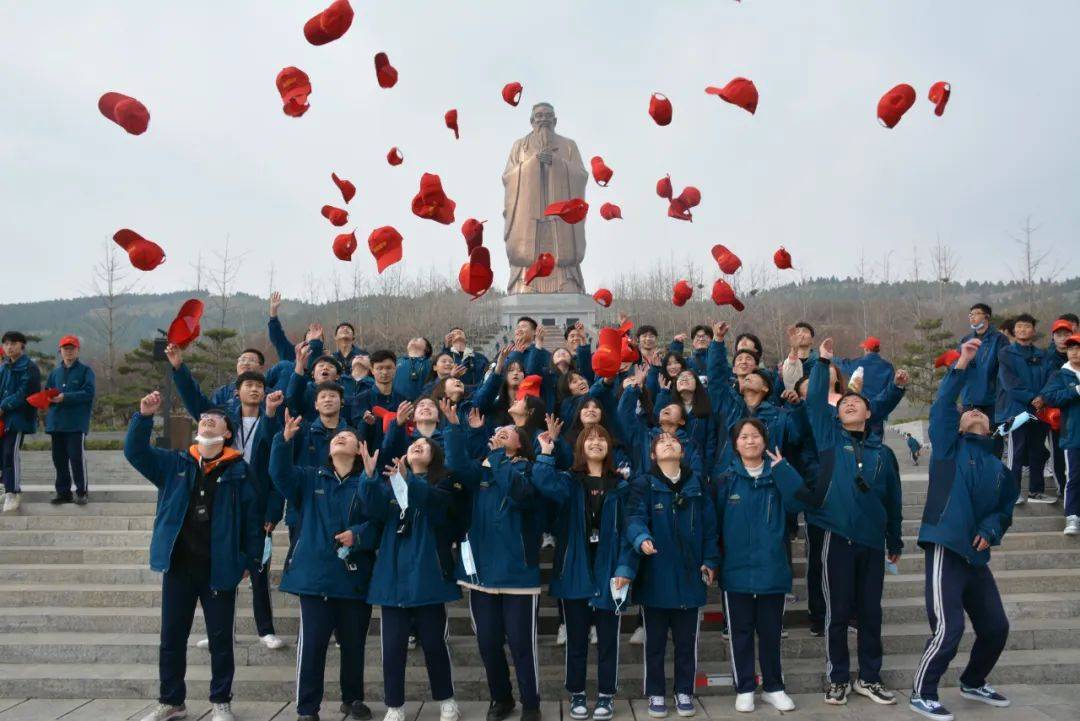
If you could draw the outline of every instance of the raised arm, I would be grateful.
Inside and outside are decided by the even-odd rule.
[[[832,338],[827,338],[822,344],[818,360],[814,362],[810,375],[805,403],[807,417],[815,444],[819,451],[832,448],[836,444],[837,434],[837,423],[830,410],[828,401],[830,376],[829,367],[832,356]]]
[[[294,453],[292,442],[302,423],[302,417],[293,417],[286,411],[283,430],[275,436],[272,444],[269,467],[270,476],[275,486],[286,499],[295,499],[299,497],[303,481],[303,472],[294,464]]]
[[[483,468],[480,462],[470,457],[467,450],[467,441],[466,432],[458,418],[456,408],[452,411],[453,419],[444,411],[448,421],[445,431],[445,444],[446,466],[464,486],[470,490],[474,490],[478,487],[483,475]]]
[[[539,441],[542,453],[537,457],[532,469],[531,480],[533,484],[544,497],[560,506],[565,505],[569,500],[571,495],[570,480],[567,474],[557,470],[553,453],[555,444],[545,434],[540,434]]]
[[[137,471],[158,488],[163,487],[167,479],[167,475],[171,468],[171,452],[153,447],[151,441],[154,414],[161,408],[161,397],[159,392],[155,391],[140,400],[140,410],[132,417],[124,444],[124,454],[126,459]]]

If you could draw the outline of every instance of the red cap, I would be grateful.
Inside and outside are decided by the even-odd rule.
[[[604,220],[622,219],[621,209],[618,205],[611,203],[604,203],[600,209],[600,215]]]
[[[374,62],[377,79],[379,86],[383,88],[393,88],[398,79],[398,71],[389,62],[388,55],[384,52],[379,52],[374,57]]]
[[[593,178],[597,184],[603,187],[607,186],[613,174],[613,170],[607,166],[601,156],[594,156],[591,160],[591,166]]]
[[[1074,333],[1068,337],[1065,341],[1065,346],[1068,347],[1074,345],[1080,345],[1080,333]]]
[[[519,384],[516,394],[516,400],[521,400],[527,396],[531,396],[539,398],[543,378],[539,375],[526,375]]]
[[[907,84],[899,84],[883,95],[879,101],[877,108],[877,115],[880,122],[887,128],[892,128],[896,126],[902,117],[913,105],[916,99],[916,94],[914,88]]]
[[[99,111],[108,119],[119,125],[129,133],[138,136],[147,130],[150,117],[148,109],[138,100],[116,92],[107,92],[101,96],[98,103]]]
[[[718,264],[722,272],[729,275],[734,274],[741,266],[741,259],[722,244],[718,244],[713,246],[711,251],[712,255]]]
[[[349,203],[355,195],[356,191],[355,185],[349,181],[341,179],[334,173],[332,173],[332,179],[342,194],[345,203]]]
[[[394,146],[387,152],[387,162],[392,166],[397,166],[403,163],[404,157],[398,147]]]
[[[457,204],[446,196],[441,185],[441,180],[439,176],[434,174],[425,173],[421,176],[419,193],[412,199],[412,212],[419,217],[433,220],[444,225],[448,225],[454,222],[454,212]]]
[[[336,257],[343,261],[351,261],[352,255],[356,250],[358,245],[354,230],[353,232],[336,236],[333,242],[333,252]]]
[[[673,191],[670,175],[667,175],[656,183],[656,191],[659,197],[667,199],[672,199]]]
[[[176,317],[170,325],[167,335],[169,342],[180,347],[185,348],[198,337],[201,331],[200,321],[204,311],[204,305],[202,301],[195,299],[189,299],[181,307]]]
[[[693,208],[700,204],[701,198],[701,194],[700,190],[693,186],[686,186],[680,194],[677,199],[681,204],[687,208]]]
[[[454,132],[455,139],[459,139],[458,112],[456,109],[449,109],[444,116],[445,125]]]
[[[525,276],[525,284],[528,285],[537,277],[548,277],[554,269],[555,265],[555,261],[554,256],[550,253],[540,253],[535,261],[526,269]]]
[[[651,95],[649,106],[649,114],[658,125],[662,126],[666,126],[671,123],[673,110],[671,101],[661,93],[656,92]]]
[[[959,351],[955,349],[951,349],[944,352],[936,358],[933,364],[935,368],[946,367],[950,367],[959,359],[961,355]]]
[[[461,231],[466,241],[467,251],[471,253],[473,249],[482,245],[483,241],[484,221],[479,221],[474,218],[469,218],[462,224]]]
[[[672,218],[692,222],[692,214],[689,209],[682,200],[675,198],[669,201],[668,216]]]
[[[283,112],[291,117],[301,117],[310,107],[307,100],[312,91],[311,83],[307,74],[303,71],[293,66],[289,66],[281,70],[276,79],[276,85],[283,102]]]
[[[393,226],[385,226],[373,230],[368,239],[369,250],[377,261],[377,269],[380,274],[390,265],[402,260],[402,244],[403,238]]]
[[[26,403],[39,410],[45,410],[51,405],[50,400],[60,395],[60,390],[57,388],[48,388],[41,391],[28,395],[25,399]]]
[[[641,360],[641,356],[636,344],[631,341],[627,335],[622,336],[620,348],[620,359],[621,363],[636,363]]]
[[[129,229],[121,229],[114,234],[113,240],[128,253],[131,264],[138,269],[145,271],[151,271],[164,262],[166,255],[160,246]]]
[[[611,378],[618,374],[622,361],[622,342],[625,332],[620,328],[605,327],[599,330],[597,347],[592,356],[592,367],[596,375],[605,378]]]
[[[580,198],[573,198],[571,199],[552,203],[545,209],[545,215],[550,216],[554,215],[559,217],[565,222],[569,224],[575,224],[582,221],[586,217],[589,207],[587,202]]]
[[[354,13],[348,0],[336,0],[331,5],[305,23],[303,31],[306,39],[313,45],[319,46],[340,38],[347,32],[353,20]]]
[[[935,106],[934,112],[936,116],[942,116],[951,94],[951,85],[944,81],[938,81],[932,85],[929,91],[928,98]]]
[[[459,273],[459,283],[463,291],[472,296],[474,300],[485,294],[489,289],[493,281],[493,273],[491,267],[489,250],[481,246],[475,246],[469,254],[469,261],[461,266]]]
[[[58,348],[62,348],[66,345],[71,345],[77,348],[81,347],[80,341],[77,336],[73,335],[64,335],[60,340],[58,344]]]
[[[613,301],[613,297],[611,291],[605,288],[599,288],[593,295],[594,300],[605,308],[610,307]]]
[[[348,211],[328,205],[324,205],[320,213],[329,220],[330,220],[331,224],[337,227],[345,225],[348,221]]]
[[[718,305],[730,305],[737,311],[742,312],[745,307],[742,302],[737,299],[733,290],[729,284],[723,279],[717,279],[714,283],[711,296],[713,301]]]
[[[512,106],[516,107],[520,101],[520,100],[523,89],[522,83],[516,82],[506,83],[501,92],[503,100]]]
[[[388,432],[391,424],[396,418],[396,411],[378,406],[374,404],[371,408],[372,412],[381,420],[384,434]]]
[[[723,100],[740,107],[754,115],[760,97],[753,81],[737,76],[721,89],[713,86],[706,87],[706,93],[717,95]]]
[[[869,336],[859,345],[864,349],[871,352],[880,352],[881,340],[874,336]]]
[[[1056,432],[1060,431],[1062,423],[1062,414],[1060,408],[1047,406],[1044,406],[1035,414],[1038,419],[1049,426],[1051,430]]]
[[[774,263],[778,269],[790,269],[792,266],[792,261],[790,253],[782,246],[774,253],[773,260],[774,258]]]
[[[1061,330],[1065,330],[1071,333],[1074,331],[1074,326],[1070,321],[1063,319],[1059,319],[1054,321],[1051,327],[1051,334],[1055,333]]]
[[[681,279],[674,284],[673,292],[672,303],[679,307],[684,306],[688,300],[693,296],[693,288],[687,280]]]

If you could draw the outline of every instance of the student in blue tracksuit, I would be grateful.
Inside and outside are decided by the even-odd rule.
[[[693,716],[695,712],[693,693],[696,671],[696,653],[701,609],[706,603],[706,588],[713,583],[720,562],[715,507],[703,487],[703,477],[689,467],[682,441],[673,433],[663,432],[653,438],[650,447],[651,468],[633,480],[634,497],[626,534],[631,546],[641,557],[636,574],[631,568],[634,601],[642,605],[646,639],[644,691],[649,698],[649,715],[655,718],[667,717],[665,663],[667,636],[671,632],[674,648],[674,693],[676,709],[680,716]]]
[[[921,443],[910,433],[906,433],[905,441],[911,455],[913,465],[917,466],[922,448]]]
[[[150,549],[150,569],[163,573],[161,637],[159,656],[159,706],[145,718],[161,721],[185,716],[187,646],[197,602],[203,609],[211,659],[210,700],[213,708],[212,721],[233,721],[230,705],[234,666],[233,649],[236,587],[244,576],[259,569],[263,546],[262,524],[254,477],[241,452],[228,446],[235,429],[223,409],[210,409],[200,415],[195,445],[185,451],[169,451],[152,447],[153,416],[161,408],[162,397],[156,391],[141,399],[139,411],[132,418],[123,449],[127,461],[159,490]]]
[[[533,468],[533,482],[542,494],[557,506],[555,534],[557,541],[550,593],[560,601],[566,624],[565,688],[570,695],[570,717],[579,720],[590,718],[605,721],[612,718],[618,679],[620,614],[626,604],[613,598],[611,585],[613,581],[621,588],[629,584],[630,566],[637,566],[637,555],[633,553],[626,538],[630,485],[615,466],[615,440],[601,425],[595,424],[578,434],[575,442],[572,468],[569,472],[557,470],[554,457],[555,445],[548,432],[540,435],[541,452]],[[597,629],[598,658],[597,662],[598,698],[595,706],[590,712],[586,695],[586,672],[591,626]]]
[[[1055,320],[1051,328],[1051,340],[1044,352],[1045,376],[1047,384],[1057,372],[1068,363],[1066,342],[1075,332],[1080,322],[1073,320],[1077,317],[1072,314],[1064,314]],[[1050,450],[1051,471],[1054,478],[1058,496],[1063,497],[1067,481],[1067,473],[1064,448],[1061,444],[1061,429],[1048,428],[1048,443]]]
[[[681,405],[686,422],[685,431],[695,442],[702,453],[701,462],[705,469],[711,468],[717,449],[716,428],[713,408],[708,394],[698,375],[689,370],[680,373],[673,384],[660,383],[660,389],[654,400],[654,408],[661,411],[673,402]]]
[[[1040,393],[1045,384],[1047,371],[1044,359],[1044,351],[1033,344],[1037,320],[1029,314],[1024,313],[1015,318],[1013,333],[1016,341],[1000,349],[998,357],[998,385],[994,421],[999,424],[1009,422],[1019,414],[1027,412],[1033,415],[1045,405]],[[1029,422],[1008,433],[1009,441],[1007,464],[1018,493],[1017,504],[1029,502],[1049,504],[1055,500],[1044,495],[1044,471],[1047,458],[1045,453],[1046,425],[1040,422]],[[1029,487],[1026,495],[1021,492],[1022,472],[1026,466],[1029,470]]]
[[[56,472],[56,495],[50,502],[57,505],[74,501],[80,506],[88,502],[88,491],[84,443],[89,430],[95,391],[95,375],[92,369],[79,361],[80,343],[76,336],[68,335],[61,338],[59,345],[61,363],[50,372],[45,384],[46,389],[56,389],[61,394],[51,399],[44,428],[51,438],[52,459]],[[72,491],[73,480],[75,496],[73,500]]]
[[[618,404],[618,428],[622,431],[624,445],[631,450],[631,463],[635,474],[647,473],[652,466],[651,448],[652,442],[660,434],[664,433],[676,435],[682,445],[687,463],[695,474],[704,478],[707,470],[703,460],[704,450],[687,431],[687,415],[685,407],[680,403],[672,402],[656,411],[657,426],[650,427],[646,415],[637,413],[646,373],[639,365],[627,380]]]
[[[864,396],[848,391],[838,401],[835,414],[829,403],[829,368],[832,358],[832,338],[824,340],[809,380],[806,411],[819,459],[819,471],[806,515],[807,521],[823,529],[823,587],[826,603],[826,661],[830,683],[824,702],[835,705],[847,704],[849,689],[848,621],[853,617],[858,620],[859,676],[852,689],[879,704],[895,704],[895,695],[881,684],[880,671],[882,662],[881,623],[885,557],[895,564],[901,553],[902,499],[897,460],[879,436],[869,432],[870,403]]]
[[[372,611],[367,599],[379,526],[368,518],[357,495],[363,469],[358,435],[351,429],[338,430],[330,441],[328,454],[312,465],[298,466],[294,461],[294,445],[304,420],[286,413],[283,429],[273,440],[270,461],[270,475],[279,492],[301,513],[300,535],[280,582],[281,590],[300,597],[300,628],[297,649],[297,715],[305,721],[316,721],[323,697],[326,655],[332,633],[341,647],[340,672],[341,712],[357,719],[371,719],[371,711],[364,703],[364,666],[365,644]]]
[[[509,360],[515,346],[507,345],[501,350],[496,359],[494,367],[471,397],[473,403],[488,419],[490,424],[498,425],[511,423],[507,410],[517,397],[517,391],[526,376],[523,360]]]
[[[704,376],[706,372],[706,355],[709,344],[713,339],[713,329],[706,325],[696,325],[691,330],[689,337],[691,344],[691,353],[685,358],[687,366],[699,376]],[[679,354],[684,353],[684,345],[687,338],[686,334],[678,334],[668,346],[668,350]]]
[[[316,405],[317,387],[325,383],[332,383],[340,386],[343,392],[342,413],[348,423],[355,420],[358,424],[362,419],[354,419],[352,413],[356,406],[354,400],[357,394],[355,381],[351,375],[343,375],[339,363],[332,356],[321,355],[310,361],[319,346],[302,344],[297,347],[297,356],[292,375],[288,382],[286,392],[286,406],[292,415],[301,415],[310,422],[319,414]],[[310,379],[303,371],[309,364],[311,368]]]
[[[1062,427],[1058,434],[1060,448],[1064,454],[1065,478],[1063,503],[1066,520],[1065,535],[1080,535],[1080,334],[1073,334],[1065,342],[1067,362],[1052,375],[1041,394],[1049,407],[1059,408],[1062,414]]]
[[[456,574],[460,585],[469,589],[469,604],[491,697],[487,721],[502,721],[513,711],[515,704],[504,647],[509,644],[519,686],[523,721],[540,721],[539,672],[537,653],[537,612],[541,587],[539,557],[543,520],[539,494],[530,480],[530,460],[533,454],[532,440],[518,427],[499,426],[490,442],[490,451],[483,463],[467,455],[466,434],[455,409],[446,401],[441,409],[448,422],[446,436],[446,464],[455,478],[471,493],[472,505],[467,539],[461,544]]]
[[[421,395],[424,387],[430,378],[432,370],[432,347],[429,341],[421,337],[417,337],[408,340],[406,355],[398,358],[397,367],[393,383],[393,389],[407,400],[414,401]]]
[[[663,377],[670,383],[674,382],[680,373],[690,368],[684,357],[681,353],[668,351],[662,358],[659,364],[649,366],[647,372],[645,383],[645,390],[648,398],[655,399],[660,389],[660,381]]]
[[[414,632],[424,653],[425,664],[433,700],[440,703],[440,721],[457,721],[460,714],[454,695],[452,665],[447,641],[448,623],[446,604],[462,598],[455,580],[452,547],[456,526],[453,482],[446,470],[442,447],[428,438],[417,438],[401,457],[384,456],[395,477],[390,481],[376,469],[381,452],[369,454],[364,446],[360,449],[366,471],[359,488],[366,513],[383,528],[367,601],[381,607],[381,636],[385,703],[388,708],[385,721],[404,721],[405,677],[409,636]]]
[[[932,445],[928,491],[918,538],[925,555],[925,594],[927,614],[932,633],[914,677],[910,708],[923,716],[940,721],[952,721],[953,717],[939,702],[938,683],[955,654],[964,634],[965,613],[969,616],[976,635],[967,667],[960,676],[961,696],[997,707],[1009,706],[1009,701],[985,682],[1006,644],[1010,627],[989,564],[991,547],[999,545],[1011,524],[1014,500],[1018,491],[1011,482],[1006,468],[993,454],[990,433],[990,419],[979,409],[958,410],[957,400],[964,385],[974,374],[970,365],[976,357],[980,341],[974,338],[961,345],[961,356],[943,378],[930,413],[929,433]]]
[[[805,491],[803,480],[791,465],[784,461],[779,452],[768,452],[770,440],[765,424],[754,418],[743,418],[732,427],[732,441],[736,458],[713,485],[722,553],[720,585],[724,592],[731,652],[737,712],[754,711],[754,692],[756,688],[754,638],[758,639],[764,701],[781,711],[794,711],[794,703],[785,691],[781,665],[781,637],[786,594],[792,589],[792,573],[787,551],[787,516],[804,508],[797,496]]]
[[[330,355],[345,369],[351,369],[354,358],[368,355],[367,351],[359,347],[355,342],[357,340],[355,327],[347,321],[342,321],[337,324],[334,331],[335,350]]]
[[[482,382],[490,364],[487,358],[481,353],[469,347],[466,334],[462,328],[456,327],[450,329],[445,339],[445,350],[450,352],[455,364],[466,368],[465,372],[460,379],[469,387],[475,387]]]
[[[858,368],[863,368],[863,384],[861,392],[864,396],[871,398],[875,397],[883,391],[894,379],[895,371],[894,365],[880,356],[880,340],[870,335],[859,345],[866,351],[862,357],[848,359],[842,358],[834,359],[841,371],[850,378]]]
[[[971,332],[963,336],[958,343],[958,347],[973,339],[978,339],[981,343],[975,358],[970,366],[969,379],[964,388],[961,403],[966,407],[977,408],[993,421],[995,417],[995,405],[997,401],[998,374],[999,368],[998,359],[1000,350],[1011,343],[1004,334],[992,326],[992,310],[986,303],[976,303],[968,311],[968,323]],[[996,453],[1001,456],[1002,440],[995,438]]]
[[[0,423],[4,423],[4,431],[0,440],[0,474],[3,478],[5,494],[2,508],[4,512],[17,511],[20,505],[22,472],[20,453],[24,435],[37,432],[37,410],[26,402],[27,397],[40,391],[41,383],[40,370],[26,353],[27,336],[17,331],[6,331],[2,337],[4,355],[0,362]]]
[[[394,382],[397,366],[397,357],[392,351],[381,349],[373,352],[370,357],[373,385],[352,399],[347,415],[354,419],[369,448],[379,448],[383,441],[383,424],[377,414],[384,411],[396,412],[401,403],[407,400],[402,394],[394,390]]]

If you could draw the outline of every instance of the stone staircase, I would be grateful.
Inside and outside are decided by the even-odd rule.
[[[23,454],[25,480],[22,510],[0,517],[0,697],[75,698],[154,698],[157,692],[157,656],[161,579],[146,567],[156,491],[128,466],[119,452],[90,452],[91,502],[87,507],[50,506],[52,470],[48,452]],[[1012,627],[1009,644],[992,679],[997,685],[1071,683],[1080,677],[1080,540],[1063,536],[1060,506],[1030,505],[1018,508],[1013,526],[994,556],[993,566]],[[900,690],[908,687],[928,633],[923,596],[923,555],[913,544],[926,492],[925,466],[913,469],[896,443],[903,470],[906,554],[900,562],[900,575],[885,577],[885,683]],[[238,598],[235,694],[249,701],[285,700],[293,697],[298,606],[294,596],[273,592],[277,632],[291,644],[288,650],[268,651],[256,639],[249,592],[242,586]],[[824,667],[823,639],[811,637],[807,630],[804,550],[800,539],[794,545],[797,602],[788,606],[785,622],[790,634],[783,647],[785,680],[791,693],[810,693],[821,689]],[[455,680],[459,700],[487,700],[486,683],[464,603],[450,608]],[[540,611],[541,694],[548,700],[561,699],[564,650],[553,645],[558,613],[553,600],[545,596]],[[699,645],[699,672],[708,676],[729,673],[728,644],[721,638],[721,624],[707,616]],[[642,649],[627,642],[635,620],[625,619],[620,668],[621,696],[634,697],[641,693]],[[189,697],[205,698],[209,676],[208,655],[193,646],[204,626],[198,613],[188,658]],[[366,650],[368,699],[381,699],[379,629],[377,608]],[[408,697],[420,701],[429,693],[420,650],[410,652]],[[327,675],[327,698],[335,698],[339,653],[331,647]],[[284,528],[275,533],[274,582],[288,544]],[[701,686],[704,694],[731,694],[730,685]],[[955,684],[963,656],[946,677],[947,684]],[[969,628],[961,650],[966,652],[973,639]],[[714,592],[708,611],[720,610]]]

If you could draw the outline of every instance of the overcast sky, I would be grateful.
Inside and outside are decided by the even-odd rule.
[[[305,278],[376,271],[364,241],[373,227],[395,225],[405,237],[406,267],[455,272],[466,256],[459,225],[469,216],[486,220],[497,285],[504,287],[508,272],[502,245],[502,172],[511,143],[527,132],[530,103],[546,100],[556,105],[559,132],[577,141],[584,158],[602,155],[616,173],[609,188],[588,187],[586,282],[591,290],[661,255],[696,259],[714,273],[709,247],[722,241],[749,262],[766,259],[783,243],[807,275],[854,273],[858,246],[877,264],[891,248],[893,276],[908,270],[913,244],[927,252],[939,232],[960,259],[959,278],[1009,279],[1018,253],[1008,236],[1029,212],[1042,227],[1035,239],[1050,247],[1067,275],[1080,273],[1080,147],[1076,28],[1080,25],[1080,4],[1073,0],[1005,1],[675,0],[468,0],[354,0],[355,21],[343,39],[318,48],[303,40],[302,25],[326,3],[291,0],[44,2],[2,0],[4,107],[0,128],[0,181],[4,303],[76,296],[90,291],[91,268],[116,229],[129,226],[165,247],[167,263],[141,279],[141,291],[191,288],[194,261],[231,237],[234,249],[246,253],[239,289],[264,294],[271,262],[286,295],[303,295]],[[359,192],[348,208],[361,245],[350,265],[330,254],[336,230],[318,212],[324,203],[341,204],[330,171],[352,180]],[[437,173],[458,207],[458,223],[447,227],[413,217],[409,205],[423,171]],[[98,114],[97,99],[106,90],[137,96],[152,112],[149,132],[133,137]],[[273,82],[279,69],[297,65],[312,77],[311,110],[299,120],[285,116]],[[669,219],[653,185],[669,172],[677,190],[692,183],[704,194],[692,225]],[[878,126],[874,110],[881,94],[900,81],[914,85],[920,99],[893,131]],[[702,91],[741,75],[754,80],[762,97],[755,117]],[[674,122],[658,128],[646,113],[652,91],[663,91],[674,103]],[[395,89],[378,88],[371,57],[384,50],[401,74]],[[943,118],[935,117],[925,94],[938,79],[952,83],[953,96]],[[499,98],[503,83],[524,83],[523,103],[513,109]],[[597,212],[605,200],[621,205],[625,220],[605,222]],[[461,140],[443,126],[444,111],[459,109]],[[407,157],[400,167],[386,165],[385,153],[396,144]]]

